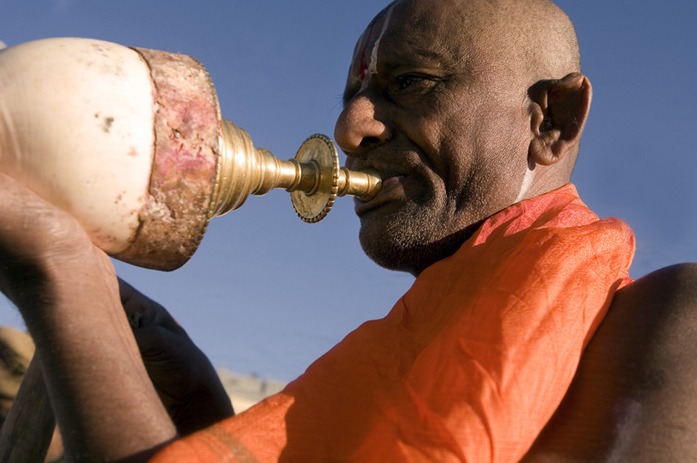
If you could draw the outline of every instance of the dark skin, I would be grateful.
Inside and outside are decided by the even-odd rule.
[[[143,461],[161,446],[174,439],[177,433],[148,376],[120,300],[118,283],[111,263],[106,255],[94,246],[75,219],[44,201],[7,176],[0,175],[0,260],[0,288],[19,309],[34,340],[41,359],[45,379],[58,424],[62,431],[65,450],[75,461]]]
[[[694,341],[694,328],[697,324],[697,264],[680,264],[655,271],[618,291],[606,317],[585,351],[574,379],[561,405],[522,462],[537,463],[621,462],[625,463],[694,462],[697,446],[694,436],[697,431],[697,404],[694,393],[697,375],[697,368],[694,361],[697,351]]]
[[[0,174],[0,212],[7,221],[0,228],[0,289],[18,306],[44,360],[44,372],[60,428],[79,431],[63,433],[66,454],[76,456],[74,460],[138,461],[151,455],[162,445],[180,435],[185,435],[233,415],[233,409],[212,365],[166,310],[121,280],[117,282],[111,263],[102,251],[93,246],[80,226],[72,217],[49,204],[9,177]],[[120,416],[141,416],[130,422],[132,427],[113,422]],[[85,356],[99,359],[93,366],[80,359]],[[99,324],[105,332],[93,330]]]

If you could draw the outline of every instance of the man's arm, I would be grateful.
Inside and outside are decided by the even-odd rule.
[[[679,264],[655,271],[630,284],[617,292],[606,317],[584,352],[574,379],[563,401],[524,459],[523,463],[616,461],[625,463],[670,462],[692,462],[697,460],[697,443],[694,438],[697,428],[697,403],[694,392],[697,381],[697,346],[694,341],[697,319],[697,264]]]
[[[87,235],[73,218],[37,197],[13,179],[0,174],[0,288],[18,307],[36,343],[57,421],[62,430],[67,454],[77,461],[143,461],[162,445],[176,438],[176,431],[148,377],[120,301],[117,279],[108,257],[91,243]]]

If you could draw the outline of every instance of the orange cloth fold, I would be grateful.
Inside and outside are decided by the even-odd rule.
[[[516,462],[525,454],[562,399],[574,375],[582,351],[603,317],[616,290],[629,281],[627,274],[634,250],[634,237],[629,227],[618,219],[600,220],[582,203],[571,183],[553,192],[514,205],[490,217],[454,255],[427,268],[385,318],[366,322],[309,367],[307,371],[284,390],[245,412],[168,446],[152,462],[434,462]]]

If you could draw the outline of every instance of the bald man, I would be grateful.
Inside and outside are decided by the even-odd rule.
[[[556,189],[568,183],[578,152],[578,142],[590,107],[591,87],[587,78],[580,74],[580,60],[573,26],[563,12],[548,1],[426,1],[393,3],[377,17],[360,39],[352,62],[344,95],[345,107],[334,130],[336,141],[348,156],[351,168],[376,167],[384,176],[382,194],[368,205],[357,202],[356,211],[361,220],[360,240],[365,253],[381,266],[418,275],[423,269],[454,252],[483,219],[515,203]],[[372,210],[391,199],[389,194],[406,196],[404,204],[393,201],[389,207],[399,208],[384,221],[372,220]],[[413,185],[417,176],[423,185]]]
[[[372,201],[355,203],[361,224],[360,241],[366,253],[381,266],[417,275],[416,283],[384,319],[363,324],[280,393],[239,416],[231,417],[177,442],[179,422],[160,402],[166,375],[150,373],[156,388],[150,383],[121,305],[116,279],[107,257],[92,245],[75,220],[33,196],[6,176],[0,186],[0,257],[5,264],[0,273],[1,289],[16,303],[36,340],[59,424],[66,431],[66,452],[88,460],[146,459],[165,446],[153,461],[442,461],[513,462],[522,459],[561,402],[573,378],[581,353],[605,314],[616,290],[628,283],[627,272],[633,253],[633,237],[626,225],[615,219],[600,220],[582,204],[569,180],[591,101],[591,84],[580,72],[578,49],[572,25],[564,13],[547,0],[403,0],[392,3],[375,18],[358,41],[351,65],[335,137],[354,169],[373,167],[381,173],[384,187]],[[138,304],[144,329],[172,325],[161,308],[144,300]],[[182,352],[188,345],[185,335],[169,328]],[[192,398],[208,393],[192,386]]]

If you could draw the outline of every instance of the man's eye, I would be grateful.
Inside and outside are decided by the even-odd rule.
[[[398,77],[398,86],[400,90],[403,90],[414,85],[418,84],[424,80],[424,78],[419,76],[411,75],[406,75]]]

